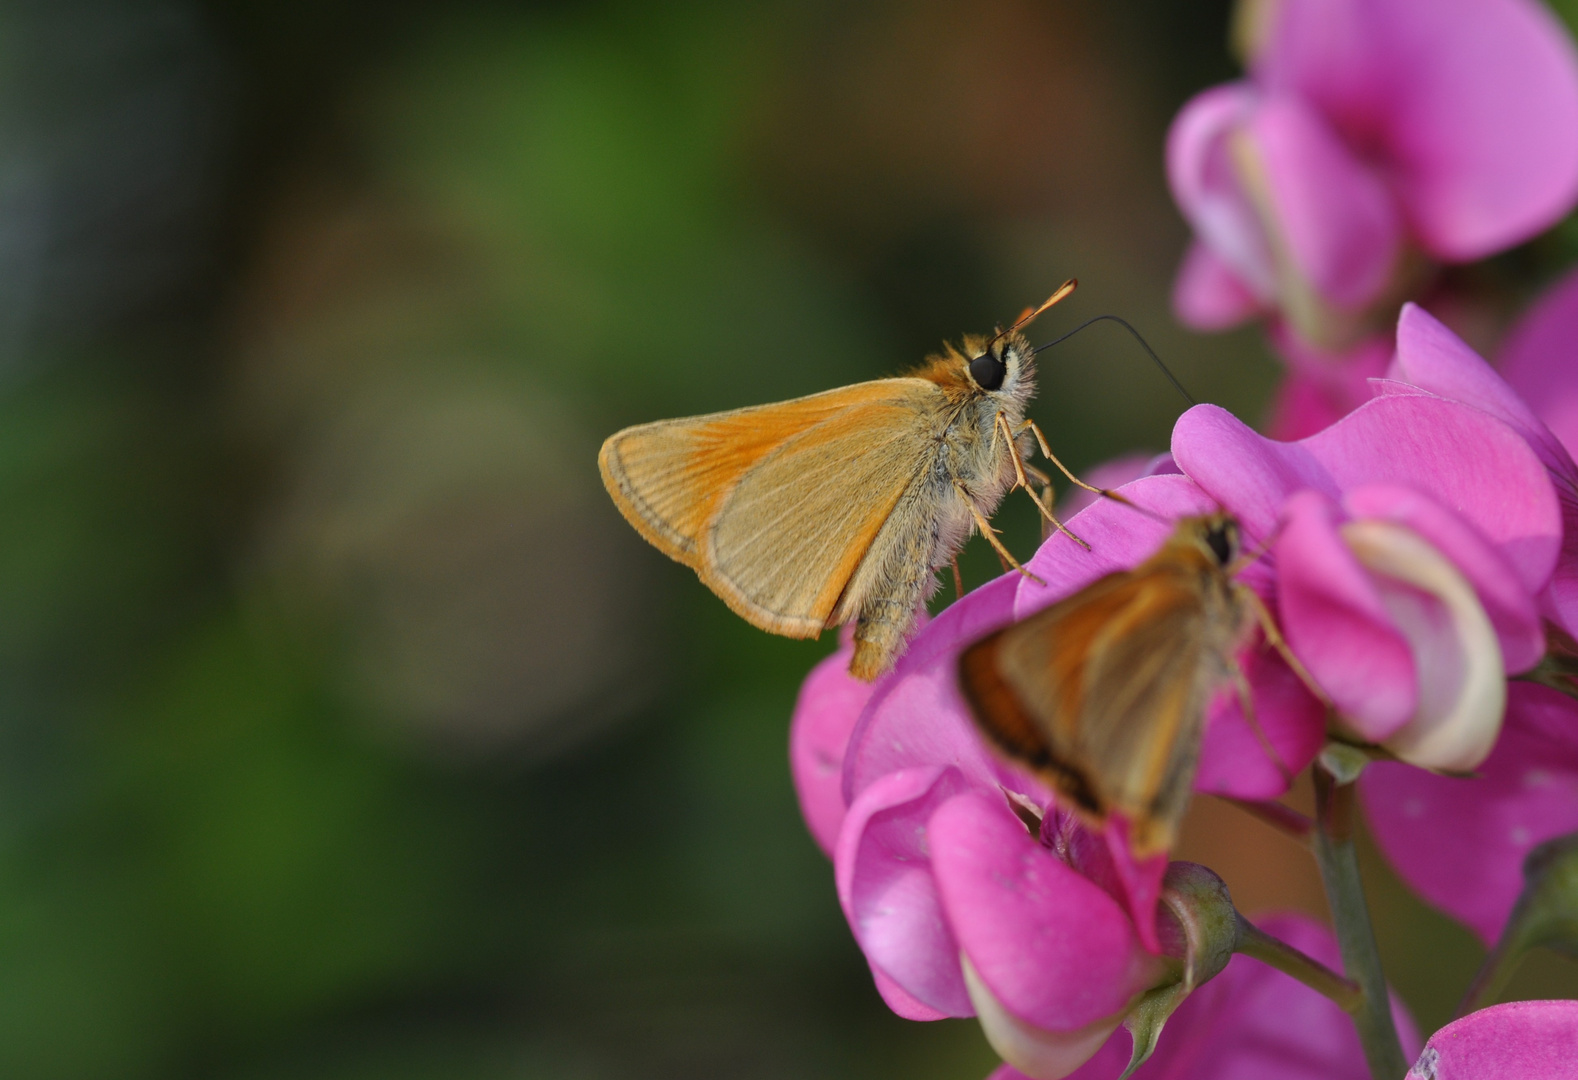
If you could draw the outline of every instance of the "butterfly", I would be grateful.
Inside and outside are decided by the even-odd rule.
[[[959,687],[981,730],[1003,755],[1039,775],[1085,818],[1098,826],[1116,812],[1130,823],[1130,847],[1138,858],[1170,848],[1189,800],[1210,700],[1228,682],[1237,682],[1249,720],[1275,761],[1279,760],[1254,723],[1245,679],[1234,657],[1257,624],[1305,683],[1322,696],[1286,645],[1257,594],[1233,577],[1241,546],[1240,524],[1228,513],[1182,517],[1157,551],[1133,569],[1109,573],[1060,601],[967,647],[958,660]]]
[[[622,514],[655,548],[689,567],[734,611],[762,630],[790,637],[815,637],[824,629],[854,620],[852,675],[870,681],[893,666],[915,624],[920,606],[936,589],[935,571],[950,563],[972,531],[986,536],[1005,563],[1023,571],[987,522],[1006,492],[1022,487],[1052,526],[1067,532],[1029,482],[1048,478],[1025,464],[1035,445],[1074,482],[1082,484],[1053,456],[1041,430],[1023,416],[1034,391],[1034,350],[1019,330],[1076,288],[1071,279],[1042,304],[990,338],[965,336],[961,350],[950,346],[906,376],[864,382],[780,403],[644,424],[620,431],[604,442],[598,460],[604,484]]]

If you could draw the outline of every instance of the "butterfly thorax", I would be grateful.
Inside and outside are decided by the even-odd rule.
[[[856,655],[852,671],[869,678],[887,668],[901,651],[914,622],[916,609],[936,588],[935,570],[950,562],[974,527],[976,514],[989,518],[1014,480],[1013,455],[1028,456],[1029,442],[1003,436],[1001,416],[1010,430],[1017,430],[1034,389],[1033,351],[1022,335],[1010,334],[994,340],[966,337],[961,350],[950,347],[912,374],[940,390],[921,405],[930,451],[914,463],[913,479],[846,590],[832,621],[856,618]]]

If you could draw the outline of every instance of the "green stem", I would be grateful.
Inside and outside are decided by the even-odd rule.
[[[1238,936],[1235,951],[1254,958],[1296,979],[1331,1000],[1346,1012],[1354,1015],[1363,1003],[1364,995],[1359,986],[1303,952],[1254,926],[1240,914],[1238,918]]]
[[[1523,867],[1525,886],[1502,930],[1500,938],[1478,972],[1459,1009],[1459,1017],[1494,1003],[1511,980],[1524,956],[1533,948],[1545,946],[1578,956],[1578,832],[1544,842],[1528,854]]]
[[[1461,1017],[1494,1003],[1510,981],[1529,946],[1516,931],[1514,923],[1509,919],[1509,925],[1476,974],[1455,1015]]]
[[[1359,986],[1360,1000],[1351,1012],[1368,1065],[1375,1080],[1396,1080],[1409,1070],[1391,1013],[1390,1000],[1364,895],[1352,835],[1354,785],[1338,785],[1322,767],[1314,770],[1317,805],[1317,819],[1313,845],[1337,935],[1345,972]]]

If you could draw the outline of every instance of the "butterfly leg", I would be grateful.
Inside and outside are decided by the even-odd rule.
[[[1021,426],[1020,434],[1027,430],[1033,433],[1044,456],[1075,485],[1089,492],[1129,505],[1133,505],[1127,498],[1109,489],[1095,487],[1078,478],[1052,453],[1049,444],[1041,430],[1033,420],[1026,419]]]
[[[994,446],[999,428],[1007,435],[1010,455],[1016,473],[1016,486],[1024,489],[1045,520],[1051,524],[1057,531],[1061,532],[1086,550],[1091,550],[1090,545],[1064,526],[1043,501],[1034,491],[1030,484],[1022,461],[1015,447],[1015,439],[1005,414],[999,412],[994,423]]]
[[[964,591],[962,583],[962,579],[956,555],[950,558],[950,563],[951,567],[956,600],[960,598],[964,595]]]
[[[1053,505],[1053,490],[1050,476],[1026,462],[1023,466],[1025,471],[1040,487],[1040,494],[1043,502],[1049,506]],[[1044,518],[1041,522],[1041,538],[1044,543],[1054,531]]]
[[[1254,591],[1241,583],[1235,583],[1235,590],[1252,611],[1267,641],[1280,655],[1313,695],[1330,710],[1334,704],[1299,659],[1294,655],[1265,605]]]
[[[955,480],[954,485],[964,500],[979,530],[992,546],[1001,559],[1005,560],[1011,567],[1027,578],[1043,585],[1046,583],[1024,568],[1001,543],[997,538],[997,532],[982,515],[976,506],[974,500],[962,482]]]
[[[1229,657],[1230,670],[1240,704],[1242,713],[1264,752],[1282,775],[1285,782],[1291,784],[1294,776],[1259,723],[1254,709],[1252,691],[1245,673],[1235,658]]]
[[[1256,545],[1253,551],[1240,553],[1238,557],[1224,570],[1229,577],[1235,577],[1270,552],[1272,546],[1280,533],[1283,526],[1280,522],[1265,540]]]

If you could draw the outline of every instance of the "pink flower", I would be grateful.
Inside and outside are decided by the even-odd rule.
[[[1290,444],[1265,439],[1219,408],[1201,405],[1182,416],[1174,432],[1173,458],[1201,488],[1238,516],[1248,537],[1274,538],[1274,592],[1284,635],[1356,739],[1387,745],[1406,759],[1435,768],[1470,769],[1488,753],[1501,723],[1505,673],[1528,670],[1544,652],[1535,598],[1551,575],[1562,535],[1557,502],[1543,464],[1516,430],[1482,410],[1418,394],[1374,399],[1317,435]]]
[[[1365,1060],[1350,1018],[1336,1005],[1289,977],[1248,957],[1235,956],[1219,976],[1192,994],[1169,1019],[1153,1056],[1136,1073],[1137,1080],[1344,1080],[1368,1075]],[[1329,966],[1339,967],[1337,944],[1327,929],[1300,915],[1267,919],[1262,928]],[[1127,1035],[1115,1035],[1069,1080],[1115,1080],[1129,1063],[1130,1047]],[[1413,1054],[1420,1041],[1404,1008],[1394,999],[1393,1010],[1407,1052]],[[1024,1073],[1006,1064],[991,1075],[990,1080],[1027,1080]]]
[[[1492,1006],[1452,1022],[1432,1035],[1406,1080],[1507,1080],[1511,1078],[1538,1078],[1542,1080],[1573,1080],[1578,1077],[1578,1058],[1573,1051],[1578,1045],[1578,1001],[1521,1001]]]
[[[1073,519],[1092,551],[1055,536],[1027,564],[1040,581],[1005,575],[958,601],[918,634],[892,673],[867,692],[840,674],[837,658],[816,669],[803,691],[790,738],[797,787],[812,831],[833,855],[839,899],[884,998],[899,1014],[916,1019],[976,1015],[1004,1056],[1047,1076],[1071,1069],[1100,1046],[1140,994],[1166,977],[1155,910],[1166,856],[1134,861],[1122,819],[1095,835],[1061,812],[1045,787],[988,752],[955,688],[956,657],[967,644],[1155,551],[1179,517],[1225,508],[1239,517],[1250,545],[1274,541],[1270,552],[1243,570],[1240,579],[1266,603],[1355,734],[1437,767],[1471,767],[1488,752],[1500,727],[1506,672],[1532,666],[1544,649],[1534,597],[1545,585],[1561,541],[1560,517],[1546,468],[1518,430],[1483,410],[1409,389],[1373,400],[1323,432],[1294,444],[1268,441],[1213,405],[1192,409],[1176,425],[1171,456],[1148,467],[1185,470],[1142,477],[1121,489],[1133,506],[1100,499]],[[1275,798],[1312,761],[1326,737],[1326,711],[1276,652],[1251,646],[1240,657],[1256,709],[1252,727],[1230,688],[1211,705],[1195,787],[1247,799]]]
[[[1469,779],[1453,779],[1390,763],[1374,766],[1361,781],[1361,791],[1377,840],[1402,877],[1426,899],[1471,927],[1488,941],[1495,940],[1522,886],[1521,864],[1532,846],[1578,828],[1578,704],[1543,687],[1515,684],[1508,690],[1504,726],[1494,750]],[[1426,392],[1469,405],[1517,432],[1546,470],[1560,503],[1562,544],[1548,581],[1540,588],[1539,577],[1547,564],[1504,545],[1510,569],[1539,601],[1542,614],[1570,631],[1578,625],[1578,472],[1568,451],[1531,406],[1455,335],[1418,307],[1405,305],[1399,321],[1396,359],[1376,392],[1388,396]],[[1568,329],[1575,331],[1571,282],[1541,303],[1510,339],[1508,371],[1532,391],[1541,413],[1560,418],[1572,381]],[[1517,672],[1542,653],[1508,651],[1502,641],[1507,670]],[[1461,565],[1490,565],[1472,557],[1455,556]],[[1515,602],[1518,590],[1503,580],[1504,595]],[[1379,664],[1380,644],[1369,648]]]
[[[1523,887],[1522,865],[1533,846],[1578,830],[1578,702],[1543,686],[1517,682],[1510,687],[1506,721],[1496,748],[1471,777],[1451,778],[1390,762],[1373,764],[1360,780],[1361,797],[1377,843],[1401,877],[1427,901],[1470,927],[1488,944],[1496,940]]]
[[[1207,90],[1184,107],[1168,136],[1168,174],[1175,197],[1197,235],[1176,284],[1175,305],[1182,320],[1201,329],[1225,328],[1257,313],[1273,314],[1313,347],[1344,350],[1378,328],[1373,321],[1420,281],[1427,264],[1473,261],[1517,243],[1549,227],[1578,200],[1578,59],[1561,24],[1535,0],[1281,0],[1254,5],[1247,80]]]
[[[952,686],[952,668],[959,649],[1010,618],[1016,578],[1004,576],[955,603],[920,634],[890,676],[879,683],[844,752],[843,779],[847,807],[833,852],[837,892],[857,941],[872,965],[880,993],[899,1014],[919,1020],[980,1014],[988,1031],[1037,1040],[1038,1052],[1078,1063],[1116,1026],[1135,997],[1161,979],[1164,968],[1140,940],[1120,875],[1103,843],[1063,819],[1040,784],[998,762],[983,746]]]
[[[1101,1044],[1141,993],[1165,978],[1155,913],[1165,855],[1137,864],[1130,858],[1123,822],[1096,836],[1059,811],[1043,785],[1000,762],[984,746],[953,685],[958,651],[987,632],[1086,583],[1105,571],[1140,561],[1168,531],[1166,523],[1103,500],[1076,519],[1096,553],[1045,544],[1031,565],[1053,588],[1005,576],[972,593],[931,622],[867,701],[830,658],[812,674],[802,692],[791,735],[797,789],[814,835],[830,836],[840,901],[885,1000],[901,1015],[916,1019],[977,1015],[994,1043],[1020,1062],[1035,1060],[1039,1069],[1072,1069]],[[1248,674],[1264,706],[1259,722],[1283,761],[1271,761],[1230,694],[1215,714],[1206,741],[1212,764],[1201,772],[1203,784],[1252,799],[1278,794],[1288,786],[1287,762],[1308,764],[1321,742],[1321,710],[1277,658],[1259,655],[1248,658]],[[1212,501],[1182,475],[1145,478],[1125,487],[1125,495],[1164,519],[1209,510]],[[836,763],[843,784],[836,798],[831,780]]]

